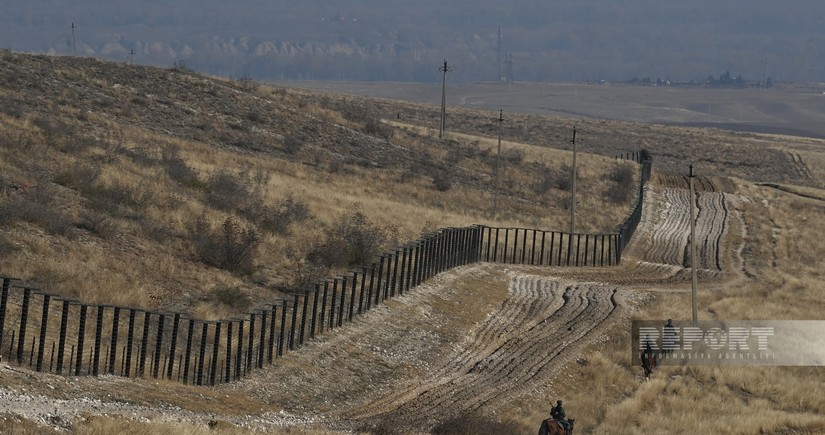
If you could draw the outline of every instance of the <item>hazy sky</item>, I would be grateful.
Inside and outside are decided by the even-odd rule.
[[[365,0],[322,1],[208,0],[153,1],[89,0],[70,2],[51,0],[28,2],[1,0],[0,5],[0,46],[14,50],[72,54],[71,22],[75,22],[75,53],[123,61],[134,50],[136,62],[166,66],[177,60],[187,60],[192,67],[212,73],[333,77],[358,74],[373,79],[419,80],[438,75],[420,66],[446,58],[454,59],[456,79],[473,80],[494,79],[500,68],[498,26],[502,25],[502,62],[511,59],[514,78],[534,80],[605,79],[618,80],[646,76],[683,80],[717,76],[727,71],[757,80],[765,73],[778,80],[825,81],[825,1],[797,0],[786,2],[751,0],[668,2],[645,0],[608,1],[604,0],[527,0],[508,2],[485,0],[443,2],[431,0],[413,2]]]

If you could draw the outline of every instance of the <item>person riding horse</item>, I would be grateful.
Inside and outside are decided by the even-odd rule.
[[[566,414],[562,406],[562,401],[558,399],[556,407],[551,408],[550,415],[552,419],[556,420],[559,424],[564,429],[567,434],[571,434],[571,427],[570,423],[566,419]]]

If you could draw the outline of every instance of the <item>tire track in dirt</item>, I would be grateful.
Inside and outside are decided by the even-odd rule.
[[[646,204],[639,230],[635,235],[631,251],[639,259],[638,263],[633,266],[637,274],[647,276],[651,279],[672,280],[690,279],[690,194],[686,177],[671,173],[659,173],[654,183],[648,186]],[[729,194],[717,191],[718,187],[731,188],[725,180],[715,182],[707,178],[696,177],[699,187],[696,198],[697,270],[702,278],[715,278],[723,273],[722,245],[729,226],[728,222],[732,198]]]
[[[348,411],[333,419],[357,422],[356,426],[367,427],[391,420],[396,427],[426,431],[447,419],[487,407],[493,409],[539,383],[552,377],[567,363],[576,351],[598,336],[604,323],[615,315],[620,304],[617,300],[617,288],[596,284],[563,285],[557,279],[520,274],[511,280],[508,297],[497,311],[488,317],[469,345],[455,357],[406,390],[390,394],[363,406]]]
[[[807,165],[804,161],[800,154],[791,151],[787,151],[786,154],[795,172],[799,177],[804,179],[808,179],[812,178],[812,173]]]

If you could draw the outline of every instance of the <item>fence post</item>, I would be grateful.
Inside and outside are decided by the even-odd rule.
[[[318,303],[318,299],[320,292],[320,283],[315,283],[315,287],[313,295],[312,315],[310,323],[310,337],[315,339],[316,327]],[[361,310],[359,305],[359,315]],[[362,288],[362,294],[363,292],[363,286]]]
[[[197,385],[203,385],[203,379],[206,345],[207,338],[208,332],[208,322],[202,322],[202,332],[200,345],[199,352],[199,358],[197,371],[196,380]]]
[[[418,287],[421,282],[421,244],[421,240],[418,240],[413,247],[413,257],[414,261],[412,269],[412,280],[410,284],[410,288],[414,287]]]
[[[283,356],[284,348],[285,333],[287,312],[287,308],[286,301],[282,301],[281,310],[281,319],[279,335],[278,344],[278,348],[277,353],[279,357]]]
[[[291,324],[289,338],[289,343],[288,350],[295,350],[294,342],[297,325],[298,305],[298,296],[293,297],[293,303],[291,320]],[[340,309],[339,313],[338,326],[341,326],[341,319],[343,312],[345,290],[342,286],[342,293]]]
[[[333,282],[331,303],[330,307],[328,323],[328,330],[332,331],[335,327],[335,317],[337,298],[338,278],[333,278]]]
[[[131,376],[131,361],[133,349],[134,329],[135,323],[136,309],[130,309],[129,320],[129,324],[127,334],[127,347],[125,361],[125,376],[127,377]]]
[[[370,310],[372,306],[373,295],[373,291],[375,280],[375,263],[372,263],[370,270],[370,282],[368,290],[368,294],[366,300],[366,310]]]
[[[42,371],[42,366],[45,349],[46,334],[46,330],[48,326],[48,317],[50,301],[50,295],[44,293],[44,301],[43,305],[41,323],[39,343],[38,354],[36,366],[36,371]]]
[[[58,354],[57,368],[56,370],[58,375],[62,375],[65,352],[65,346],[67,334],[68,317],[70,305],[69,300],[64,300],[61,315]],[[1,339],[0,343],[2,343]]]
[[[379,260],[379,264],[376,290],[375,301],[375,305],[378,305],[380,301],[382,290],[382,281],[384,265],[385,256],[381,255]]]
[[[557,266],[561,266],[562,260],[563,249],[564,239],[564,234],[566,233],[560,232],[558,233],[559,237],[559,242],[557,254]]]
[[[388,282],[390,283],[389,288],[390,297],[395,297],[396,290],[398,286],[398,278],[400,255],[400,251],[396,249],[393,255],[393,268],[392,279]]]
[[[250,313],[250,323],[248,339],[248,346],[246,354],[246,368],[244,374],[248,373],[251,367],[253,367],[252,363],[252,359],[254,348],[254,342],[255,320],[255,313]]]
[[[114,307],[112,327],[110,345],[110,349],[112,349],[109,356],[109,361],[108,374],[114,374],[115,369],[116,353],[119,329],[119,323],[120,307]]]
[[[0,292],[0,347],[2,347],[4,336],[4,329],[7,310],[7,305],[9,294],[11,278],[3,278],[2,285],[2,292]]]
[[[402,277],[402,294],[407,292],[410,290],[412,273],[413,273],[412,261],[413,259],[414,249],[412,245],[408,245],[403,249],[405,249],[404,258],[404,268],[403,266],[404,273]]]
[[[158,327],[155,348],[154,356],[154,360],[153,371],[152,376],[157,380],[160,366],[161,351],[162,345],[164,328],[165,318],[165,314],[161,313],[159,314]]]
[[[266,346],[266,333],[267,315],[267,311],[262,309],[261,312],[261,322],[259,342],[258,351],[258,368],[262,368],[264,363],[264,358]]]
[[[240,318],[239,323],[237,340],[238,344],[238,349],[236,354],[235,363],[235,379],[241,376],[243,376],[243,372],[241,370],[244,351],[243,352],[244,330],[244,320]]]
[[[358,314],[359,316],[363,314],[364,303],[367,277],[366,267],[361,266],[361,276],[359,297],[358,306]],[[313,322],[314,320],[314,313],[313,315]],[[316,295],[317,293],[317,287],[316,289]]]
[[[300,345],[303,346],[305,342],[305,331],[308,309],[309,291],[305,290],[303,297],[303,303],[301,319],[300,332]],[[353,281],[353,298],[354,300],[355,285],[355,281]],[[352,316],[352,304],[350,307],[350,321]]]
[[[343,319],[345,311],[346,298],[347,282],[347,278],[345,274],[341,279],[341,292],[338,311],[338,315],[337,326],[341,327],[343,323]],[[294,349],[293,348],[294,334],[296,322],[297,310],[297,305],[294,304],[293,309],[292,328],[290,336],[290,350]],[[297,297],[295,301],[297,303]]]
[[[212,357],[212,364],[210,368],[210,385],[213,386],[216,384],[216,378],[218,362],[220,342],[221,322],[216,322],[214,343]],[[170,374],[171,372],[171,364],[170,366]]]
[[[168,357],[169,363],[167,368],[166,377],[171,380],[173,377],[173,373],[174,363],[176,352],[176,346],[178,338],[180,318],[180,313],[175,313],[173,319],[172,334],[170,344],[170,348]]]
[[[139,376],[143,376],[145,372],[145,361],[147,356],[148,344],[149,331],[150,327],[151,316],[151,312],[147,311],[144,314],[143,334],[142,336],[140,353],[139,358],[139,366],[138,370],[139,372]]]
[[[189,374],[191,359],[192,344],[194,328],[195,328],[195,320],[190,318],[188,327],[187,336],[186,348],[185,352],[183,374],[183,383],[188,385],[189,378]]]
[[[103,319],[104,315],[105,307],[101,305],[97,305],[97,316],[95,333],[94,356],[92,365],[93,371],[93,375],[96,376],[99,374],[99,363],[101,350],[102,338]]]
[[[543,264],[544,266],[544,259],[546,247],[546,231],[542,231],[541,241],[540,256],[538,265],[542,266]]]
[[[80,314],[78,332],[78,337],[77,344],[78,350],[75,369],[75,374],[76,376],[80,375],[82,364],[82,358],[84,345],[85,333],[85,327],[87,312],[87,305],[81,303],[80,308]]]
[[[268,359],[271,364],[273,360],[273,353],[275,348],[275,344],[277,339],[276,330],[276,323],[278,318],[277,313],[277,304],[272,304],[271,309],[270,333],[270,337],[268,347]]]
[[[526,255],[527,237],[528,229],[524,228],[523,231],[522,248],[520,265],[525,263]]]
[[[25,340],[26,331],[31,292],[31,288],[24,288],[24,294],[20,322],[20,327],[18,331],[17,364],[22,365],[24,356]]]
[[[229,382],[233,379],[231,377],[232,367],[232,348],[233,322],[232,320],[228,320],[227,324],[227,328],[226,341],[227,342],[225,360],[225,371],[224,382]]]
[[[348,321],[352,323],[354,312],[356,296],[357,284],[357,272],[353,271],[351,280],[352,284],[351,289],[349,300],[348,317]],[[304,318],[306,317],[306,292],[304,298],[304,306],[302,314],[300,341],[300,344],[304,344],[303,343]]]
[[[327,316],[326,311],[329,281],[324,280],[324,286],[322,298],[322,305],[320,314],[319,319],[320,320],[318,334],[322,334],[324,330],[324,324],[326,316]]]

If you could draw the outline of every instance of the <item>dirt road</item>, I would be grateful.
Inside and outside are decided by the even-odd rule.
[[[242,397],[278,412],[255,411],[252,416],[221,411],[189,410],[175,406],[148,406],[114,402],[103,397],[83,397],[73,400],[50,400],[22,391],[0,390],[1,411],[16,413],[57,429],[83,413],[121,415],[133,418],[168,418],[201,423],[217,420],[263,429],[286,426],[319,427],[337,431],[375,430],[379,432],[426,433],[445,421],[473,413],[493,415],[507,403],[553,381],[567,365],[585,353],[592,344],[609,339],[609,328],[626,320],[639,291],[655,286],[660,290],[683,285],[689,278],[688,233],[690,196],[684,179],[674,173],[655,176],[646,193],[646,209],[623,266],[616,268],[532,268],[479,263],[445,272],[400,298],[395,299],[335,331],[318,338],[269,367],[241,381],[208,390],[217,396]],[[732,194],[719,191],[731,187],[714,180],[704,180],[696,203],[700,274],[704,280],[718,280],[739,266],[726,264],[725,247],[735,204]],[[96,380],[101,386],[145,382],[103,378]]]

